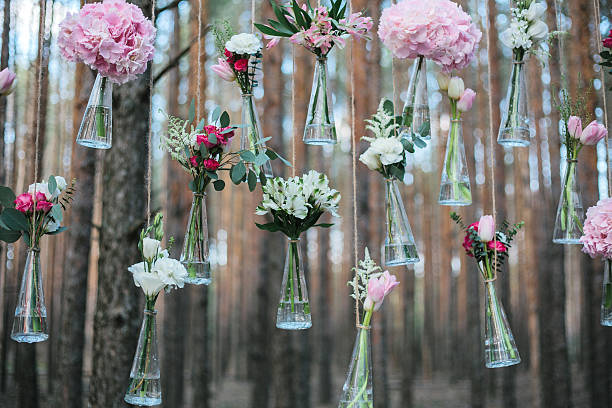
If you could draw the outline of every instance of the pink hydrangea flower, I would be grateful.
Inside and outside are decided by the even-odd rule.
[[[154,44],[156,32],[155,28],[138,7],[123,0],[105,0],[102,2],[86,4],[77,14],[68,14],[60,24],[60,31],[58,37],[58,44],[61,54],[69,61],[82,61],[100,74],[113,82],[121,84],[133,79],[147,69],[147,63],[154,57]]]
[[[482,37],[482,33],[472,21],[471,17],[457,4],[449,0],[429,0],[425,2],[418,0],[403,0],[382,11],[378,34],[383,43],[390,49],[396,58],[415,58],[422,56],[441,65],[445,72],[462,69],[468,65],[474,56],[477,45]]]
[[[591,207],[587,210],[587,214],[583,229],[583,236],[579,239],[583,246],[582,251],[594,258],[600,256],[608,260],[612,259],[612,198],[607,198],[599,201],[596,206]]]

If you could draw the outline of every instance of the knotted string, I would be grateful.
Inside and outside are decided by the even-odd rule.
[[[201,48],[202,38],[201,31],[202,21],[201,17],[202,13],[202,0],[198,0],[198,29],[197,52],[197,63],[196,94],[196,100],[197,98],[196,107],[197,107],[196,111],[198,120],[200,119],[201,115],[201,69],[202,71],[201,62]]]
[[[291,84],[292,88],[292,95],[291,100],[292,108],[291,112],[292,130],[292,139],[291,137],[292,145],[292,159],[291,161],[292,167],[291,169],[292,177],[296,177],[296,140],[297,134],[296,111],[296,97],[295,99],[296,89],[295,70],[296,60],[295,49],[296,45],[294,43],[292,46],[292,80]]]
[[[152,73],[153,59],[150,64],[149,72],[149,114],[147,140],[147,168],[145,178],[147,194],[146,203],[146,212],[147,226],[149,226],[151,214],[151,201],[152,179],[152,123],[153,109],[152,105],[153,87],[153,75]],[[155,26],[155,14],[156,0],[152,0],[151,11],[151,20],[153,25]]]

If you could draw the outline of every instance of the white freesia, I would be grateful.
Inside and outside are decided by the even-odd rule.
[[[371,170],[379,171],[382,167],[382,164],[380,160],[380,156],[372,150],[370,146],[364,153],[360,155],[359,160],[367,166]]]
[[[168,287],[182,288],[187,277],[188,273],[184,265],[175,259],[169,258],[160,258],[152,265],[152,273],[158,275],[160,280]]]
[[[529,7],[525,13],[525,18],[530,21],[532,22],[538,19],[543,16],[546,10],[546,4],[542,2],[533,2]]]
[[[145,295],[148,297],[156,296],[166,285],[166,284],[157,273],[152,273],[146,271],[144,262],[140,262],[129,267],[128,271],[132,273],[135,285],[142,288]]]
[[[145,259],[150,260],[156,257],[161,247],[161,241],[147,237],[144,237],[142,245],[143,255]]]
[[[229,52],[240,54],[246,54],[253,55],[259,52],[262,48],[262,43],[260,39],[256,36],[252,34],[248,33],[241,33],[231,37],[229,41],[226,42],[225,47]]]
[[[57,188],[60,192],[64,191],[67,187],[67,183],[64,177],[60,176],[55,176],[54,175],[57,187]]]
[[[399,137],[391,137],[389,138],[378,138],[372,141],[370,148],[374,154],[378,154],[380,162],[384,165],[388,165],[400,162],[404,159],[404,148]]]
[[[33,195],[35,191],[38,193],[43,193],[48,201],[53,198],[53,195],[49,192],[48,183],[44,182],[40,183],[30,184],[28,191],[29,194]]]
[[[541,40],[545,39],[548,35],[548,27],[546,23],[540,20],[540,21],[535,22],[534,24],[530,26],[527,32],[530,38],[537,40]]]

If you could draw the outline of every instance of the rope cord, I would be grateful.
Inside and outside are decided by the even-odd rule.
[[[197,52],[197,67],[196,90],[196,111],[198,119],[201,117],[201,73],[202,69],[201,64],[201,45],[202,41],[201,37],[202,15],[202,0],[198,0],[198,29]]]
[[[149,118],[147,138],[147,167],[145,179],[147,192],[146,211],[147,227],[150,223],[151,214],[152,168],[152,123],[153,109],[152,105],[153,87],[153,75],[152,71],[153,61],[151,61],[149,69]],[[152,0],[151,11],[151,20],[153,25],[155,25],[155,14],[156,0]]]
[[[255,0],[251,0],[251,33],[254,33],[254,28],[255,10]],[[202,0],[198,0],[200,1]]]
[[[292,149],[291,156],[292,154],[291,165],[292,163],[291,171],[292,177],[296,177],[296,140],[297,134],[296,111],[296,100],[295,95],[296,91],[295,70],[296,61],[295,48],[295,43],[292,47],[292,83],[291,81],[292,91],[291,103],[292,107],[291,114],[292,131],[291,144]]]

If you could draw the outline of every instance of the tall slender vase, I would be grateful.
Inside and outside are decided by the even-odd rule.
[[[465,152],[463,141],[462,124],[460,119],[452,119],[447,142],[445,158],[441,177],[440,192],[438,201],[440,205],[455,206],[466,206],[472,203],[471,189]]]
[[[519,54],[514,56],[511,76],[509,82],[505,100],[502,107],[502,116],[498,136],[498,143],[505,146],[512,147],[528,146],[530,143],[530,126],[527,85],[525,71],[525,64],[523,56]]]
[[[426,60],[422,55],[414,60],[411,77],[409,84],[407,93],[408,97],[403,110],[402,119],[403,124],[401,134],[404,138],[415,134],[419,136],[430,134],[430,113],[428,101],[427,74]]]
[[[79,130],[76,141],[80,145],[87,147],[99,149],[109,149],[112,144],[112,82],[105,77],[98,74],[94,83],[93,87]]]
[[[206,205],[206,193],[194,193],[182,250],[180,261],[187,269],[188,275],[184,282],[197,285],[208,285],[212,281],[210,268],[208,231]]]
[[[265,151],[266,144],[263,140],[263,134],[257,109],[252,94],[242,94],[242,126],[240,144],[240,150],[251,150],[256,156]],[[262,170],[267,179],[274,177],[271,164],[268,160],[261,167],[254,164],[249,164],[258,176]]]
[[[301,330],[310,328],[312,325],[310,309],[306,283],[299,242],[299,238],[295,239],[289,239],[288,244],[288,248],[280,294],[280,299],[277,314],[276,328],[290,330]]]
[[[384,255],[384,262],[386,266],[390,266],[405,265],[419,262],[419,257],[415,242],[398,187],[398,180],[395,178],[385,180],[385,228]]]
[[[314,73],[313,82],[309,104],[303,139],[304,143],[312,145],[320,145],[337,144],[337,139],[331,94],[328,88],[328,79],[327,58],[317,58]]]
[[[606,259],[604,263],[603,290],[602,294],[601,311],[601,325],[606,326],[612,326],[612,261]]]
[[[365,326],[358,329],[357,336],[353,350],[348,373],[347,378],[344,384],[338,408],[373,408],[373,401],[371,345],[370,326]]]
[[[501,301],[497,298],[495,283],[494,281],[485,281],[485,364],[487,368],[497,368],[509,366],[520,363],[521,359]]]
[[[577,180],[577,160],[568,160],[559,202],[557,212],[553,236],[553,242],[559,244],[580,244],[585,216],[581,197]]]
[[[11,335],[12,339],[18,342],[25,343],[34,343],[44,341],[48,339],[47,323],[47,316],[44,298],[40,257],[40,251],[38,247],[33,247],[28,249],[27,257],[16,308]]]
[[[147,301],[137,347],[130,374],[130,382],[124,398],[125,402],[133,405],[144,406],[149,406],[160,405],[162,401],[162,396],[160,376],[160,370],[157,344],[156,321],[157,312],[154,308],[154,302]]]

